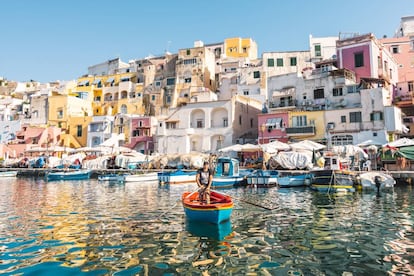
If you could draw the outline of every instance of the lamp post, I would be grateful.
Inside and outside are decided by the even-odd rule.
[[[264,144],[264,133],[266,126],[264,123],[260,126],[260,128],[262,135],[262,144]]]

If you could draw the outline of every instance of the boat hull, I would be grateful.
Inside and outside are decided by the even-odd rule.
[[[311,189],[322,192],[355,192],[355,183],[356,181],[355,174],[349,171],[335,170],[318,170],[312,172]]]
[[[279,187],[283,188],[288,187],[295,187],[308,186],[310,183],[310,177],[308,174],[304,174],[302,175],[290,175],[286,176],[278,177],[278,183]]]
[[[60,172],[52,172],[47,174],[47,179],[48,181],[65,180],[85,180],[90,178],[91,171],[89,170],[84,170],[80,171],[76,171]]]
[[[178,184],[195,183],[196,181],[196,172],[193,171],[187,172],[180,170],[176,170],[178,171],[159,172],[158,175],[158,179],[159,183],[164,184]]]
[[[251,186],[260,187],[272,187],[277,185],[278,183],[278,172],[276,171],[265,171],[259,170],[259,171],[252,173],[251,174],[246,176],[247,185]]]
[[[229,220],[231,215],[232,211],[234,205],[232,200],[229,196],[225,195],[212,191],[210,195],[211,200],[210,204],[200,202],[198,199],[198,192],[185,192],[182,196],[182,201],[185,213],[188,219],[194,221],[200,221],[217,224]]]
[[[384,173],[378,172],[367,172],[359,175],[359,179],[358,183],[362,189],[363,190],[376,190],[378,189],[375,182],[375,177],[380,177],[380,183],[379,189],[382,190],[386,190],[393,189],[396,183],[395,179],[390,175]]]
[[[241,176],[215,176],[213,178],[211,186],[215,188],[228,188],[242,186],[246,186],[247,183],[246,178],[247,177]]]
[[[0,178],[13,178],[17,177],[17,171],[7,171],[3,172],[0,172]]]
[[[141,174],[131,175],[126,175],[124,178],[124,182],[151,182],[158,181],[158,173],[154,172],[154,173]]]
[[[125,178],[125,175],[117,174],[107,174],[105,175],[100,175],[98,176],[98,180],[102,182],[123,182]]]

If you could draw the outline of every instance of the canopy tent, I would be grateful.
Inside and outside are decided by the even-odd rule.
[[[287,144],[276,140],[276,141],[271,142],[266,144],[261,144],[260,147],[262,148],[263,152],[266,152],[270,154],[276,153],[279,151],[283,151],[291,149],[289,148],[291,147]]]
[[[357,156],[362,157],[366,159],[368,158],[368,154],[361,148],[357,146],[351,145],[346,145],[342,146],[333,146],[331,151],[339,155],[343,155],[347,157],[352,156],[359,155]]]
[[[362,147],[366,147],[374,145],[375,146],[382,146],[384,143],[377,140],[373,140],[369,139],[369,140],[364,141],[358,144],[357,145],[357,146]]]
[[[125,139],[125,134],[123,133],[119,134],[114,134],[113,136],[102,143],[101,142],[100,146],[109,147],[118,147],[119,145],[119,141],[124,141]]]
[[[326,146],[309,140],[304,140],[299,142],[290,144],[290,148],[291,147],[293,151],[317,151],[326,148]]]
[[[409,146],[414,146],[414,139],[402,138],[395,141],[388,143],[382,146],[385,147],[390,147],[397,148]]]
[[[241,152],[251,152],[260,151],[261,149],[262,148],[258,145],[248,144],[239,145],[241,144],[236,144],[234,145],[220,149],[219,148],[219,152],[228,152],[232,151]]]
[[[397,153],[403,157],[410,160],[414,160],[414,146],[408,146],[399,148],[398,149]]]

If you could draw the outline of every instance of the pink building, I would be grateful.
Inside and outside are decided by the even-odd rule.
[[[361,35],[343,39],[340,38],[337,42],[337,57],[338,61],[337,63],[338,67],[348,69],[355,72],[356,76],[357,82],[364,78],[371,79],[379,79],[385,81],[385,86],[389,86],[392,90],[398,81],[398,64],[392,55],[384,45],[377,40],[373,34],[364,34],[366,35]]]
[[[274,113],[258,114],[258,120],[259,132],[258,143],[261,144],[268,143],[277,140],[285,143],[288,142],[288,137],[286,132],[286,128],[288,123],[288,112],[282,112],[280,113]]]
[[[131,117],[130,122],[130,143],[125,146],[140,152],[144,154],[149,154],[154,151],[153,132],[154,134],[153,123],[153,117]]]
[[[407,37],[389,38],[385,38],[380,40],[389,51],[393,55],[396,60],[398,64],[398,74],[399,78],[398,82],[397,87],[394,94],[394,103],[400,107],[412,106],[414,102],[413,103],[414,83],[414,45],[413,40],[406,36]]]

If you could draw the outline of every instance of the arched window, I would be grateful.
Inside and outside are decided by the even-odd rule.
[[[120,110],[122,114],[127,114],[127,107],[124,103],[122,106],[121,104],[121,110]]]

